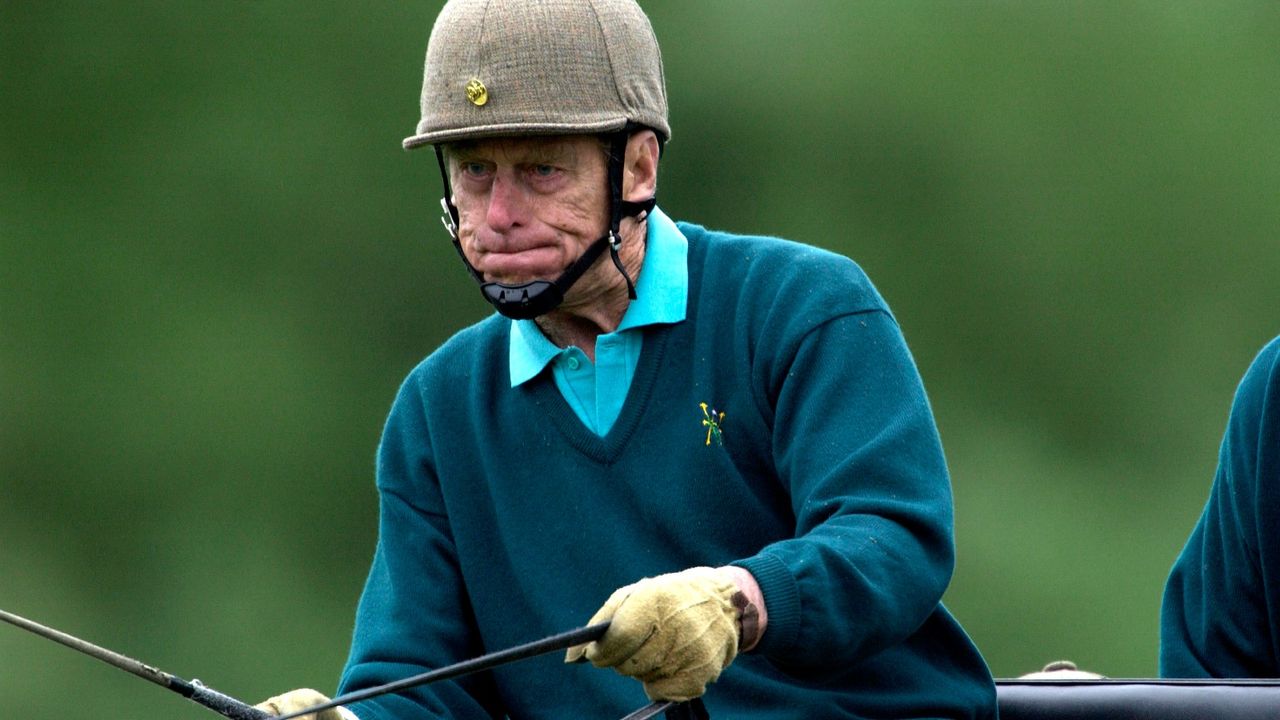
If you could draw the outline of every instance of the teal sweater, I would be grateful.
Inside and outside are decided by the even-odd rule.
[[[1168,577],[1161,612],[1160,674],[1165,677],[1280,678],[1280,338],[1275,338],[1258,355],[1238,386],[1220,449],[1218,469],[1204,510]]]
[[[739,656],[704,696],[712,718],[759,720],[843,718],[990,718],[996,712],[993,682],[981,656],[939,601],[949,581],[954,561],[950,485],[936,428],[915,364],[883,300],[854,262],[822,250],[776,239],[732,236],[681,223],[689,242],[689,311],[685,322],[646,329],[642,354],[620,417],[604,438],[583,427],[546,374],[513,390],[507,374],[508,321],[495,315],[457,334],[412,371],[394,403],[379,449],[380,533],[339,692],[350,692],[583,625],[615,588],[649,576],[700,565],[741,564],[758,579],[768,611],[768,627],[757,649]],[[586,664],[566,666],[557,654],[513,663],[483,676],[427,687],[350,706],[364,720],[489,717],[612,720],[647,702],[638,682]]]

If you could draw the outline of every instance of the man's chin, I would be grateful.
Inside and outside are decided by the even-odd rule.
[[[492,277],[486,276],[486,283],[494,283],[509,287],[519,287],[540,281],[552,282],[554,277],[529,277],[525,276],[507,277]]]
[[[539,281],[552,282],[561,276],[564,272],[564,268],[523,269],[516,271],[501,273],[485,272],[481,274],[487,282],[492,282],[510,286],[520,286]]]

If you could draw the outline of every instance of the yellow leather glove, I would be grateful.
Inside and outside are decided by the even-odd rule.
[[[590,620],[589,625],[610,621],[610,627],[599,640],[570,648],[566,654],[565,662],[589,660],[597,667],[612,667],[621,674],[638,678],[650,700],[686,701],[702,695],[708,683],[713,682],[736,656],[739,643],[738,610],[733,601],[737,588],[730,571],[723,568],[698,567],[682,571],[645,579],[617,590]]]
[[[314,705],[327,702],[330,698],[312,689],[296,689],[278,696],[273,697],[255,706],[259,709],[278,716],[305,709]],[[341,714],[335,707],[313,715],[306,715],[298,720],[310,719],[319,720],[344,720]]]

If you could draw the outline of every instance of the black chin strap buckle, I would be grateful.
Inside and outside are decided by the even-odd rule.
[[[492,282],[482,282],[481,290],[486,300],[505,316],[516,320],[532,319],[555,309],[563,300],[563,292],[555,282],[541,281],[533,281],[525,284],[514,285]]]

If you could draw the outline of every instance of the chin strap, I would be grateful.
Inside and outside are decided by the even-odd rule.
[[[633,300],[637,297],[634,283],[624,267],[619,254],[621,244],[620,225],[623,217],[634,217],[639,221],[645,220],[656,204],[656,197],[637,202],[622,200],[623,162],[630,128],[615,132],[610,138],[608,173],[610,208],[610,226],[607,234],[596,240],[555,280],[536,280],[519,284],[508,284],[486,281],[465,256],[458,235],[459,212],[451,200],[452,193],[442,149],[438,144],[434,146],[444,186],[444,195],[441,199],[442,221],[452,240],[453,246],[472,277],[480,286],[482,296],[503,315],[515,319],[530,319],[552,311],[562,303],[569,289],[599,258],[605,249],[609,249],[611,260],[627,284],[629,298]]]

